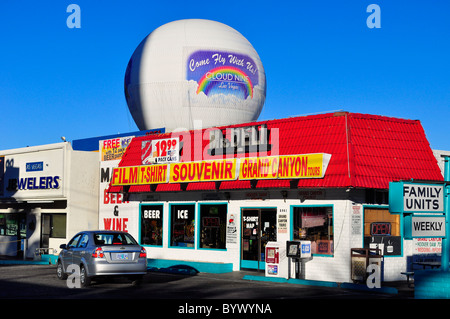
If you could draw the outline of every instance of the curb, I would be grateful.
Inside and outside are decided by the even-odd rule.
[[[313,286],[326,287],[337,288],[355,290],[369,292],[381,293],[390,294],[398,294],[398,290],[392,287],[370,288],[364,285],[349,283],[342,283],[322,281],[309,280],[297,279],[291,279],[271,277],[254,276],[250,275],[243,276],[243,280],[249,280],[271,282],[285,283],[296,284]]]
[[[370,292],[382,293],[391,294],[398,294],[398,290],[396,288],[392,287],[390,287],[370,288],[364,285],[348,283],[340,283],[340,288],[344,289],[348,289],[361,291]]]
[[[43,261],[25,260],[0,260],[0,265],[47,265],[51,263],[48,261]]]

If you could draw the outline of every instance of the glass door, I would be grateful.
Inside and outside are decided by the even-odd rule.
[[[265,269],[265,247],[268,241],[276,241],[276,208],[265,208],[261,209],[242,209],[241,254],[241,268],[260,269]]]
[[[19,258],[23,258],[23,255],[26,248],[24,247],[26,238],[27,222],[26,224],[27,217],[26,213],[19,213],[16,215],[17,221],[16,219],[17,225],[17,240],[18,238],[17,245],[17,255]]]
[[[49,248],[49,240],[51,232],[51,216],[48,214],[41,214],[41,239],[40,248]]]

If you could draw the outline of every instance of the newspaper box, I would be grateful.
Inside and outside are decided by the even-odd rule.
[[[305,279],[306,275],[306,262],[310,260],[312,256],[311,253],[311,241],[301,240],[302,241],[294,240],[292,241],[287,241],[286,244],[287,257],[290,259],[289,264],[289,268],[291,268],[291,260],[293,263],[293,269],[294,273],[292,274],[290,269],[288,270],[290,275],[293,275],[295,279]]]
[[[286,256],[286,251],[285,246],[280,243],[276,242],[268,242],[265,248],[265,276],[269,277],[273,277],[288,278],[288,264]]]
[[[311,256],[311,241],[307,241],[303,240],[299,241],[295,240],[293,241],[287,241],[286,243],[287,255],[289,258],[310,258]]]

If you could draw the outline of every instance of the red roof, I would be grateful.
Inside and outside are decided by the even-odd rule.
[[[219,129],[242,127],[265,124],[270,132],[279,129],[279,155],[322,153],[331,154],[331,158],[324,178],[289,180],[277,179],[271,180],[245,181],[201,182],[183,184],[168,184],[130,186],[127,192],[160,192],[205,190],[255,189],[280,188],[340,188],[344,187],[388,189],[390,181],[405,180],[409,179],[442,181],[443,178],[420,121],[394,118],[382,116],[342,112],[297,117],[227,126]],[[190,144],[193,155],[195,142],[202,143],[202,150],[209,145],[209,136],[202,139],[206,129],[182,133],[169,133],[133,138],[118,166],[134,166],[141,165],[141,149],[142,141],[180,136],[180,142],[184,141],[185,148]],[[188,153],[184,151],[180,161],[206,160],[216,158],[202,151],[203,158],[185,158]],[[122,186],[111,186],[109,192],[123,192]],[[239,154],[235,157],[251,157],[252,154]],[[267,155],[272,155],[270,150]]]

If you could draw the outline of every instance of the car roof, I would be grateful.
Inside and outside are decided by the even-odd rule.
[[[89,234],[96,233],[100,233],[98,232],[105,233],[127,233],[129,232],[114,230],[86,230],[84,231],[80,231],[76,234],[87,233],[91,233]]]

